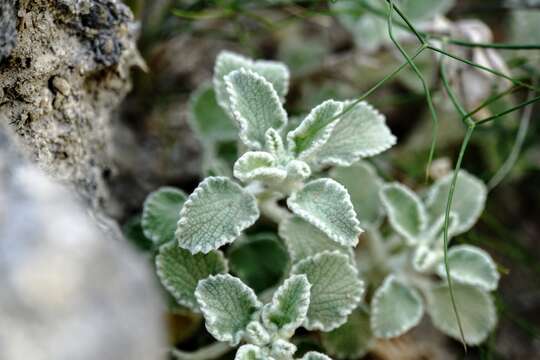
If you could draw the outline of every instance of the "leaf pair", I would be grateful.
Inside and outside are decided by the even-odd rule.
[[[218,340],[228,342],[233,346],[238,344],[243,338],[261,347],[269,344],[275,335],[288,339],[305,320],[309,305],[311,286],[305,275],[294,275],[288,278],[279,288],[273,296],[271,303],[264,305],[258,300],[253,290],[243,283],[239,279],[227,274],[208,277],[200,282],[195,292],[196,297],[206,321],[206,326],[209,332]]]
[[[389,222],[395,231],[403,237],[409,245],[418,247],[413,261],[418,271],[428,271],[442,258],[443,244],[443,234],[445,223],[446,204],[453,174],[449,174],[435,183],[429,190],[425,203],[411,190],[397,182],[384,185],[380,192],[381,201],[387,213]],[[450,212],[448,236],[458,235],[470,229],[476,222],[484,208],[487,191],[485,185],[479,180],[462,170],[458,175]]]
[[[238,279],[227,274],[214,275],[200,281],[195,291],[195,296],[206,320],[206,328],[216,339],[236,345],[243,338],[260,347],[272,347],[271,340],[277,337],[284,340],[289,339],[300,325],[310,330],[330,331],[345,323],[347,316],[358,306],[364,291],[364,286],[355,269],[350,263],[348,257],[337,252],[324,252],[299,262],[292,268],[291,275],[278,289],[274,294],[271,302],[263,306],[252,290]]]
[[[386,150],[395,144],[396,140],[386,125],[384,116],[366,102],[359,102],[351,101],[337,102],[333,100],[327,100],[313,109],[297,128],[287,133],[288,148],[291,155],[297,158],[308,162],[314,166],[323,166],[332,165],[349,166],[360,159],[378,154]]]

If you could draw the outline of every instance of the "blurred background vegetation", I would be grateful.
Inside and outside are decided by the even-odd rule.
[[[205,172],[213,171],[203,164],[200,145],[194,138],[188,119],[189,100],[192,93],[210,80],[216,55],[225,48],[255,58],[274,59],[285,62],[291,70],[291,88],[286,101],[288,114],[300,116],[326,98],[343,99],[356,98],[404,61],[388,37],[385,27],[377,28],[377,21],[387,21],[378,15],[373,1],[203,0],[128,0],[128,4],[141,22],[139,47],[149,69],[134,74],[134,87],[122,110],[122,126],[133,134],[134,153],[124,161],[138,161],[137,172],[128,180],[140,189],[140,197],[117,186],[116,194],[126,206],[125,226],[142,250],[149,247],[137,228],[137,217],[145,194],[161,185],[174,185],[191,192]],[[474,244],[484,248],[497,260],[502,276],[501,286],[496,295],[500,324],[486,344],[463,355],[459,344],[447,339],[444,346],[455,350],[459,357],[471,359],[534,359],[540,353],[540,106],[533,105],[504,116],[475,130],[461,166],[491,185],[486,210],[476,228],[454,241]],[[467,0],[443,1],[435,9],[429,1],[415,0],[402,4],[417,26],[435,32],[444,29],[470,40],[479,38],[486,42],[521,44],[540,44],[540,0]],[[422,87],[410,68],[406,69],[366,99],[387,116],[387,122],[398,139],[398,146],[372,160],[383,177],[397,179],[414,188],[421,188],[425,183],[425,169],[432,137],[432,123]],[[432,177],[453,168],[465,131],[459,116],[449,101],[438,73],[438,57],[426,50],[416,61],[429,85],[439,117],[439,128]],[[478,118],[485,118],[516,105],[530,97],[529,91],[454,62],[448,62],[451,83],[467,110],[472,110],[491,95],[512,87],[512,92],[479,111]],[[270,271],[275,261],[286,261],[285,253],[269,235],[257,238],[252,248],[230,249],[231,268],[240,278],[244,268],[257,269],[246,282],[260,291],[279,280],[281,274]],[[487,58],[488,63],[527,83],[540,83],[540,49],[497,49],[485,54],[482,49],[452,45],[451,51],[469,59]],[[169,317],[171,342],[189,350],[211,341],[196,319],[191,319],[173,308]],[[411,55],[418,44],[405,30],[400,30],[399,39]],[[235,147],[224,138],[215,145],[224,162]],[[383,345],[405,354],[405,346],[416,346],[399,340]],[[467,23],[471,18],[483,21],[490,33]],[[373,358],[393,358],[389,349],[369,355]],[[512,169],[503,177],[494,177],[502,168]],[[119,139],[119,146],[125,146],[126,139]]]

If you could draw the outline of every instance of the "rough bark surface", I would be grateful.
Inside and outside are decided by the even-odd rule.
[[[102,231],[75,199],[72,193],[53,181],[34,165],[27,162],[13,146],[12,136],[7,136],[0,125],[0,274],[0,320],[0,358],[8,360],[68,360],[123,359],[142,360],[163,358],[165,339],[162,317],[163,303],[148,261],[130,247],[127,242],[111,238],[110,224],[104,226],[108,231]]]
[[[74,184],[78,191],[99,206],[108,200],[106,180],[114,170],[109,152],[112,135],[110,129],[111,114],[130,88],[129,69],[141,61],[135,46],[137,27],[128,8],[118,0],[25,0],[13,1],[0,0],[0,62],[0,121],[9,124],[25,146],[26,150],[42,169],[56,178]]]

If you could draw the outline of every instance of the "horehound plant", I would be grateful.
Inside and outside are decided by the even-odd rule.
[[[289,72],[283,64],[266,61],[255,61],[224,51],[217,58],[214,77],[215,100],[222,110],[220,122],[232,119],[237,125],[242,155],[234,162],[233,175],[240,183],[226,176],[211,176],[205,179],[188,198],[179,190],[165,188],[151,194],[145,204],[142,223],[147,236],[162,245],[156,259],[157,271],[162,282],[180,304],[203,314],[208,331],[217,339],[233,346],[244,343],[237,352],[237,359],[292,359],[297,347],[289,340],[300,325],[308,330],[330,331],[340,327],[359,304],[364,294],[364,282],[360,279],[352,254],[362,232],[350,196],[344,186],[324,175],[324,168],[335,165],[349,166],[363,157],[378,154],[396,143],[381,114],[365,102],[351,106],[351,102],[328,100],[316,107],[296,126],[288,126],[288,118],[282,104],[288,89]],[[262,303],[251,289],[239,279],[228,274],[224,255],[218,248],[235,240],[257,221],[261,213],[266,218],[278,223],[288,238],[287,245],[293,262],[287,278],[266,304]],[[199,133],[220,132],[200,116],[215,115],[217,109],[207,106],[197,106],[200,99],[194,99],[194,122]],[[305,238],[294,234],[298,225],[308,229],[320,237]],[[323,359],[328,357],[309,351],[303,359]],[[285,201],[292,214],[277,202]],[[198,95],[209,97],[203,92]]]
[[[452,337],[458,336],[446,285],[436,277],[444,276],[442,235],[446,203],[451,176],[441,179],[430,188],[424,200],[402,185],[395,183],[384,184],[370,165],[360,159],[381,153],[395,144],[395,138],[386,125],[384,116],[366,102],[328,100],[317,106],[303,119],[289,119],[282,105],[288,90],[289,71],[283,64],[271,61],[254,61],[230,52],[222,52],[216,60],[213,88],[205,87],[195,93],[191,108],[191,123],[206,149],[203,167],[209,176],[188,196],[180,190],[167,187],[150,194],[144,205],[142,224],[145,234],[160,249],[156,258],[157,273],[162,283],[180,305],[203,315],[208,332],[225,345],[214,345],[195,353],[173,352],[180,359],[215,359],[232,347],[239,346],[235,359],[293,359],[297,349],[293,337],[297,328],[322,332],[321,343],[327,352],[338,358],[357,358],[369,349],[375,337],[387,338],[401,335],[419,322],[426,306],[435,326]],[[482,342],[495,324],[495,311],[489,292],[497,287],[498,276],[491,258],[482,250],[468,246],[455,246],[449,255],[458,303],[467,307],[460,308],[466,341],[471,344]],[[238,277],[229,274],[229,267],[222,247],[237,241],[229,247],[248,242],[244,233],[252,230],[254,223],[275,222],[290,259],[279,286],[268,288],[259,295]],[[471,175],[460,172],[451,213],[450,234],[455,235],[469,230],[482,211],[486,195],[485,186]],[[220,157],[222,145],[237,136],[239,157],[234,162],[232,174],[227,168],[228,157]],[[380,229],[385,212],[393,232],[383,236]],[[325,354],[309,351],[301,359],[329,359]],[[363,232],[368,250],[356,253],[355,248]],[[377,289],[365,299],[366,288]]]

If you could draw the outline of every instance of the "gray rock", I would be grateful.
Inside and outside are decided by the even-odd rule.
[[[0,0],[0,62],[9,55],[14,46],[15,46],[17,33],[16,28],[16,21],[15,0]]]
[[[99,208],[109,200],[106,178],[115,171],[110,156],[111,133],[110,126],[112,113],[130,88],[129,69],[135,65],[144,66],[135,46],[135,42],[138,29],[129,9],[118,0],[20,0],[16,2],[0,0],[1,15],[0,20],[0,57],[9,54],[0,64],[0,121],[9,124],[24,144],[25,150],[40,167],[57,179],[73,184],[76,189]],[[11,49],[13,34],[17,30],[17,45]]]
[[[14,147],[0,125],[0,274],[0,360],[97,360],[138,359],[143,360],[164,358],[165,331],[162,322],[163,307],[150,264],[131,249],[125,241],[116,241],[110,237],[111,231],[101,232],[67,189],[52,181],[39,169],[25,161]]]

